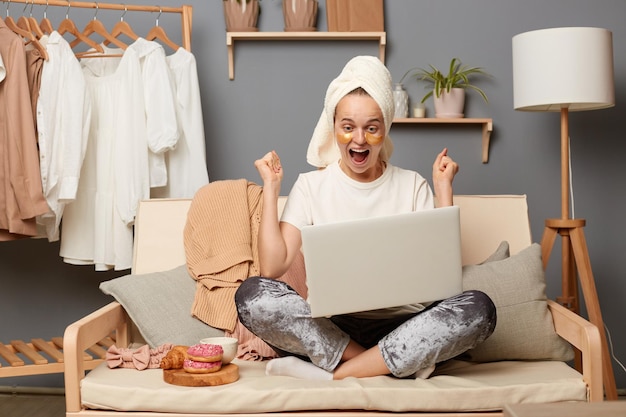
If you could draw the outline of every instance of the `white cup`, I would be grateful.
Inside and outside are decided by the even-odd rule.
[[[200,343],[205,344],[214,344],[221,345],[223,349],[222,365],[225,365],[229,363],[236,357],[238,345],[238,339],[229,337],[211,337],[200,340]]]

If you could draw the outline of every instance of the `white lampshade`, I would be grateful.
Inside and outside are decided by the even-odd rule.
[[[571,111],[600,109],[614,106],[613,65],[612,33],[607,29],[586,27],[567,27],[531,31],[514,36],[512,42],[514,93],[514,109],[526,111],[559,111],[563,108],[567,108]]]

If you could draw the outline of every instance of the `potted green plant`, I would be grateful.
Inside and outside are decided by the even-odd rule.
[[[463,117],[463,111],[465,100],[465,90],[470,89],[477,91],[486,102],[488,102],[488,98],[483,90],[470,82],[470,78],[474,76],[491,76],[481,67],[473,67],[462,64],[459,58],[453,58],[450,63],[448,71],[446,75],[433,65],[429,65],[430,69],[426,69],[418,67],[409,70],[402,76],[401,83],[408,76],[418,81],[423,81],[428,83],[432,86],[422,99],[420,103],[424,103],[430,96],[434,96],[435,112],[435,117]]]

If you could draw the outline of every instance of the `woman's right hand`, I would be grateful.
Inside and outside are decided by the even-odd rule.
[[[289,250],[280,224],[277,204],[280,193],[280,188],[283,177],[283,171],[280,159],[275,151],[271,151],[254,163],[263,181],[263,206],[258,236],[259,262],[261,276],[277,278],[284,274],[293,260]],[[293,226],[289,226],[297,231],[299,237],[299,230]]]
[[[270,151],[263,156],[263,158],[254,161],[254,165],[261,176],[263,183],[263,188],[271,187],[280,193],[280,184],[283,179],[283,168],[280,162],[280,159],[275,151]]]

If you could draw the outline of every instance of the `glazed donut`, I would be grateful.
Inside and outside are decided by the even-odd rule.
[[[221,345],[211,344],[197,344],[189,347],[187,351],[188,358],[194,361],[201,362],[216,362],[222,360],[223,353],[223,349]]]
[[[210,362],[203,362],[186,359],[183,364],[183,368],[185,372],[198,374],[209,373],[215,372],[221,369],[222,361]]]

